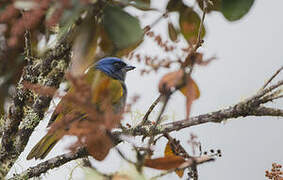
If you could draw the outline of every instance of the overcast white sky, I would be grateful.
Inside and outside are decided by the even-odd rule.
[[[256,0],[249,14],[239,21],[232,23],[226,21],[220,13],[213,13],[208,15],[205,21],[207,32],[204,45],[200,50],[208,57],[215,55],[219,58],[208,66],[195,69],[193,76],[201,89],[201,97],[193,104],[192,115],[196,115],[216,110],[236,103],[246,97],[253,95],[278,68],[283,65],[282,45],[283,39],[283,10],[283,1],[275,0]],[[199,166],[199,175],[201,180],[220,179],[236,180],[241,179],[264,179],[265,170],[270,169],[272,162],[283,163],[283,155],[282,134],[283,118],[261,117],[248,117],[230,120],[222,124],[205,124],[195,127],[182,130],[172,134],[177,138],[189,149],[186,144],[190,133],[196,134],[201,142],[204,150],[215,149],[221,149],[224,155],[214,162]],[[147,108],[157,96],[157,84],[166,71],[141,77],[138,71],[129,73],[127,80],[130,98],[133,94],[141,94],[141,100],[134,106],[134,111],[145,112]],[[169,104],[166,114],[177,120],[185,117],[185,101],[182,95],[177,93]],[[116,152],[112,152],[103,163],[95,162],[95,167],[99,165],[102,170],[106,171],[117,168],[124,164],[117,156]],[[69,164],[46,174],[43,179],[68,179],[71,170],[75,163]],[[15,171],[19,172],[31,165],[36,165],[39,161],[25,161],[27,152],[24,152],[16,166]],[[28,151],[45,133],[39,127],[27,147]],[[51,158],[64,152],[64,143],[59,143],[47,158]],[[160,52],[154,49],[153,45],[147,45],[141,50],[147,54],[151,54],[163,56]],[[79,168],[74,171],[73,179],[82,179]],[[270,104],[274,107],[283,108],[283,102],[280,100]],[[166,141],[162,140],[157,149],[161,155]],[[163,179],[175,179],[176,175],[169,175]],[[151,22],[155,20],[146,16],[145,22]],[[283,79],[283,72],[277,79]],[[143,66],[134,63],[139,69]],[[154,30],[159,31],[161,24]],[[159,6],[158,1],[154,5]],[[44,126],[43,122],[40,127]]]

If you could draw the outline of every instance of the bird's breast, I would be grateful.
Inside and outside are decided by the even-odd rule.
[[[126,93],[125,88],[123,83],[118,80],[114,79],[110,77],[104,73],[98,70],[92,70],[87,72],[87,82],[91,84],[92,98],[92,102],[99,105],[103,103],[104,102],[111,105],[120,104],[121,102],[119,101],[124,101]]]

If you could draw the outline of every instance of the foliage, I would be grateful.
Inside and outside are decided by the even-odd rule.
[[[58,39],[68,38],[69,41],[74,42],[74,48],[78,55],[73,59],[78,64],[83,64],[82,70],[77,70],[79,74],[91,63],[93,58],[98,59],[101,54],[95,53],[98,46],[102,49],[105,55],[117,55],[122,56],[127,54],[139,45],[143,40],[143,32],[139,24],[139,20],[123,10],[123,7],[132,6],[138,9],[146,11],[151,10],[149,0],[119,0],[111,2],[84,0],[64,0],[60,1],[44,0],[36,0],[22,1],[18,0],[13,3],[9,1],[2,1],[0,5],[0,23],[2,23],[1,33],[5,40],[1,41],[2,53],[0,54],[1,64],[1,72],[0,76],[5,79],[1,86],[0,106],[3,113],[4,103],[6,98],[9,94],[7,89],[17,83],[23,67],[24,61],[21,53],[23,49],[23,35],[26,28],[32,31],[32,50],[34,54],[42,56],[38,48],[39,38],[43,38],[44,36],[48,39],[52,34],[59,34]],[[179,20],[180,30],[176,30],[172,23],[168,23],[169,35],[172,41],[176,41],[179,31],[190,43],[196,40],[200,22],[200,15],[194,9],[196,8],[186,5],[180,0],[169,0],[167,7],[168,12],[177,12],[181,15]],[[229,20],[235,20],[239,19],[248,12],[254,0],[247,1],[239,0],[235,1],[223,0],[221,1],[212,1],[209,5],[209,10],[215,10],[219,11]],[[85,20],[80,27],[74,30],[74,26],[81,22],[82,16],[86,14]],[[95,15],[98,21],[93,25],[94,20],[87,20]],[[203,5],[202,0],[198,0],[198,4],[202,9]],[[201,38],[205,35],[205,30],[202,30]],[[73,30],[72,34],[67,33]],[[26,12],[21,13],[22,9]],[[86,27],[83,23],[87,22]],[[76,69],[80,69],[76,65]]]
[[[169,69],[173,63],[178,65],[174,71],[166,73],[159,82],[159,87],[160,96],[151,107],[137,128],[150,124],[150,133],[142,134],[144,139],[148,137],[147,147],[135,147],[137,162],[132,162],[120,153],[123,158],[134,165],[136,172],[128,174],[119,172],[111,176],[112,179],[145,179],[141,173],[142,167],[148,167],[160,170],[165,170],[165,174],[174,172],[180,177],[184,176],[184,171],[188,169],[188,176],[197,180],[197,165],[211,161],[222,155],[220,150],[209,155],[200,153],[196,156],[187,153],[178,140],[174,139],[167,132],[163,133],[161,137],[166,137],[168,142],[165,148],[163,157],[151,158],[153,153],[151,147],[160,137],[156,137],[158,127],[162,119],[162,115],[171,95],[177,91],[181,92],[186,99],[186,118],[190,119],[190,113],[193,102],[199,98],[201,88],[191,76],[193,69],[197,66],[207,66],[214,58],[205,60],[202,53],[198,52],[198,48],[202,45],[206,32],[204,20],[206,16],[213,12],[219,12],[229,21],[235,21],[240,19],[248,13],[255,0],[196,0],[198,6],[188,5],[187,1],[177,0],[169,0],[165,10],[157,21],[142,28],[139,18],[126,11],[124,7],[131,7],[147,13],[149,11],[158,11],[150,6],[150,0],[64,0],[58,1],[52,0],[0,1],[0,76],[2,80],[0,86],[0,102],[1,114],[10,114],[4,118],[9,118],[12,111],[7,112],[4,104],[12,103],[10,91],[11,87],[17,87],[16,90],[28,89],[28,93],[34,94],[34,101],[39,97],[52,97],[57,89],[42,86],[47,82],[40,83],[31,80],[25,84],[20,81],[22,71],[29,72],[27,65],[33,65],[32,71],[37,71],[36,61],[47,63],[53,58],[58,58],[54,52],[57,46],[43,42],[53,41],[56,45],[60,44],[67,45],[68,54],[72,51],[70,73],[64,72],[65,78],[70,84],[76,93],[70,93],[63,97],[74,109],[64,116],[62,121],[52,124],[49,132],[54,133],[60,129],[64,129],[63,135],[73,135],[78,137],[78,141],[69,148],[74,152],[80,147],[86,147],[90,156],[102,161],[108,154],[110,150],[123,140],[120,136],[116,137],[112,130],[119,127],[122,133],[132,130],[131,127],[123,127],[120,123],[125,112],[117,114],[106,104],[100,109],[91,101],[92,97],[91,90],[92,86],[82,79],[84,73],[89,66],[102,57],[109,56],[115,56],[130,60],[135,59],[139,62],[145,62],[145,68],[141,72],[142,76],[152,71],[158,72],[161,68]],[[182,52],[181,58],[173,59],[159,59],[158,57],[144,56],[135,51],[147,39],[152,39],[166,54],[178,51]],[[154,30],[154,26],[161,19],[167,19],[168,36],[170,40],[165,40]],[[148,116],[159,101],[163,102],[160,114],[155,122],[148,121]],[[91,170],[88,174],[88,179],[95,177],[106,178],[95,170]],[[172,23],[170,17],[173,13],[178,14],[179,18],[177,23]],[[179,38],[185,39],[187,43],[185,47],[179,48]],[[30,122],[29,127],[29,134],[33,131],[37,123]],[[19,133],[13,133],[17,136],[26,137],[26,141],[21,146],[23,150],[29,138]],[[0,132],[9,131],[3,124],[1,118]],[[103,97],[107,99],[109,92],[103,92]],[[21,151],[17,151],[17,155],[13,154],[13,158],[17,158]],[[52,67],[57,67],[57,62],[51,62]],[[1,174],[7,175],[10,167]],[[62,111],[66,110],[67,106],[58,108]],[[8,163],[11,167],[16,159]],[[22,114],[26,114],[26,110],[21,110]],[[13,129],[20,129],[19,124]],[[134,131],[128,134],[136,135]],[[27,103],[30,108],[35,107]],[[21,125],[25,127],[24,121]],[[26,33],[30,33],[29,38]]]

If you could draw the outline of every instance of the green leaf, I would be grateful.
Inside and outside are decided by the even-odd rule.
[[[105,7],[102,20],[104,28],[110,39],[118,50],[120,50],[135,45],[142,40],[143,35],[143,31],[140,26],[139,21],[137,18],[132,16],[126,12],[121,8],[116,6],[110,6],[110,5]]]
[[[250,9],[254,2],[254,0],[222,0],[221,11],[224,16],[227,20],[232,21],[238,20],[244,16]]]
[[[187,7],[183,4],[182,0],[170,0],[167,5],[166,9],[170,12],[175,11],[180,11],[184,10],[185,7]]]
[[[208,13],[212,11],[220,11],[224,16],[227,20],[232,21],[238,20],[242,18],[245,14],[249,12],[250,9],[254,2],[254,0],[209,0],[213,3],[212,4],[208,4],[208,10],[207,8]],[[198,4],[201,9],[203,9],[203,0],[197,0]]]
[[[184,10],[179,12],[180,14],[179,22],[181,30],[181,32],[185,38],[189,43],[195,43],[197,38],[199,29],[200,23],[201,20],[199,16],[192,8],[188,7]],[[201,35],[202,39],[204,37],[205,33],[205,29],[203,28]]]

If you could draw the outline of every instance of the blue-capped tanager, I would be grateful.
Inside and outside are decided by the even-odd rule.
[[[125,82],[126,73],[129,71],[134,69],[135,67],[127,64],[118,58],[112,57],[107,57],[100,60],[88,69],[83,77],[88,83],[92,84],[91,91],[91,101],[99,107],[103,100],[108,99],[107,103],[110,103],[111,107],[113,107],[113,111],[117,113],[121,112],[124,108],[127,95],[127,90],[124,80]],[[55,132],[49,131],[33,148],[27,156],[27,160],[34,158],[37,159],[41,159],[45,158],[58,141],[65,135],[64,129],[57,129]],[[49,126],[55,122],[59,122],[65,116],[69,114],[73,111],[75,107],[73,106],[63,97],[53,113],[50,120]],[[74,88],[70,87],[67,93],[76,93]],[[107,97],[103,97],[102,92],[107,89]],[[83,114],[82,116],[88,116],[84,114]]]

